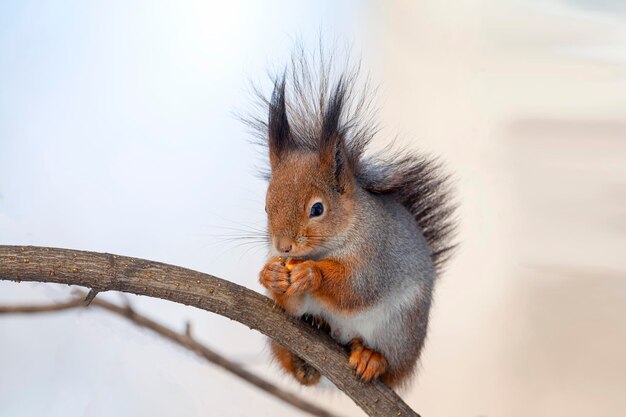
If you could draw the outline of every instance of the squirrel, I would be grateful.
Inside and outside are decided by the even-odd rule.
[[[260,97],[267,119],[258,116],[250,122],[269,154],[270,169],[265,209],[268,221],[269,259],[259,274],[259,281],[273,299],[289,314],[322,324],[334,339],[346,346],[349,352],[349,364],[364,382],[378,378],[393,388],[404,385],[415,370],[426,336],[435,280],[455,246],[451,242],[455,227],[449,182],[438,160],[404,150],[393,152],[388,149],[368,157],[364,153],[379,129],[372,119],[368,88],[357,89],[358,69],[334,74],[328,65],[311,65],[306,57],[300,55],[273,83],[273,92],[269,98]],[[315,385],[320,379],[320,372],[277,342],[271,341],[271,352],[281,367],[304,385]]]

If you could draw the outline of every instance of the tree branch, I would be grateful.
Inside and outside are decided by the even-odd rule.
[[[191,336],[188,322],[185,333],[180,333],[164,326],[135,311],[130,305],[123,307],[108,302],[100,298],[91,299],[90,305],[100,308],[127,319],[137,325],[151,330],[165,338],[181,346],[190,350],[214,364],[220,367],[273,396],[301,410],[318,417],[336,417],[335,415],[282,389],[275,385],[252,373],[200,343]],[[87,307],[84,300],[85,294],[81,298],[61,303],[55,303],[35,305],[0,306],[0,314],[21,314],[44,313],[63,311],[71,309]]]
[[[98,292],[114,290],[160,298],[210,311],[237,321],[270,337],[301,357],[317,369],[347,395],[370,416],[418,416],[415,412],[381,381],[366,383],[359,380],[349,366],[347,352],[331,338],[299,320],[288,315],[266,297],[241,286],[210,275],[179,267],[140,259],[101,253],[37,247],[0,246],[0,280],[49,282],[82,286]]]

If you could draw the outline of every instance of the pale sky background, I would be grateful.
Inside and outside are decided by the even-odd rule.
[[[623,416],[626,412],[626,260],[626,6],[619,0],[476,1],[425,1],[415,2],[240,2],[52,2],[0,1],[0,244],[25,244],[110,252],[166,262],[214,274],[261,292],[256,276],[264,261],[264,249],[225,244],[218,236],[239,225],[264,226],[264,183],[254,176],[261,159],[236,115],[250,105],[249,81],[267,86],[267,72],[284,65],[297,38],[314,47],[321,32],[328,43],[351,44],[379,89],[381,145],[397,135],[410,146],[441,156],[455,176],[458,193],[461,249],[438,285],[429,337],[418,377],[402,397],[423,416]],[[304,415],[163,340],[102,311],[83,311],[24,317],[0,317],[0,417],[59,416],[283,416]],[[363,413],[335,389],[302,389],[270,365],[263,337],[238,324],[206,312],[158,300],[129,296],[138,310],[180,329],[191,319],[196,335],[210,346],[284,386],[346,417]],[[65,300],[71,289],[47,284],[0,283],[0,303]]]

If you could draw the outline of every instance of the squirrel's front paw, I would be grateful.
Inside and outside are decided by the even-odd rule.
[[[291,281],[290,275],[290,271],[287,267],[285,261],[281,258],[274,258],[265,264],[259,275],[259,282],[267,289],[276,293],[282,294],[286,293]]]
[[[312,291],[319,287],[321,279],[321,273],[314,261],[289,260],[286,265],[289,270],[290,268],[290,285],[286,292],[289,295]]]
[[[357,376],[360,376],[363,381],[368,382],[384,373],[388,366],[388,362],[382,354],[366,347],[363,343],[361,339],[355,338],[350,342],[351,352],[349,362],[350,366],[356,371]]]
[[[259,282],[265,287],[271,291],[280,294],[292,295],[310,291],[318,287],[321,277],[321,273],[313,261],[305,261],[297,259],[290,259],[286,261],[281,258],[274,258],[267,263],[261,272],[259,278]]]

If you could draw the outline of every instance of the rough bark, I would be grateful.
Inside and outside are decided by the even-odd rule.
[[[114,290],[164,299],[210,311],[237,321],[270,337],[297,354],[317,369],[347,395],[370,416],[393,417],[418,416],[400,397],[380,381],[365,384],[359,380],[349,366],[347,352],[327,335],[286,314],[269,299],[251,290],[228,281],[206,274],[183,268],[156,262],[116,255],[63,249],[35,247],[0,246],[0,280],[48,282],[83,286],[97,292]]]

